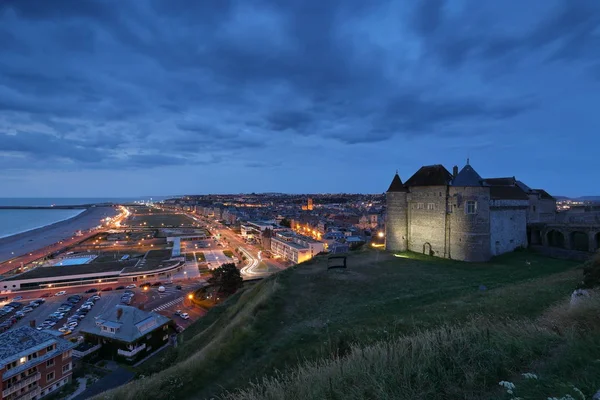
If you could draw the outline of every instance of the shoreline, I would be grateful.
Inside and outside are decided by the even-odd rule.
[[[0,236],[0,244],[3,239],[7,239],[13,236],[21,235],[22,234],[36,230],[41,228],[48,227],[55,224],[66,221],[70,220],[77,217],[83,213],[87,211],[87,209],[83,208],[76,208],[82,210],[76,214],[66,218],[56,221],[52,222],[48,224],[39,226],[29,229],[12,233],[9,234],[4,236]],[[24,208],[19,208],[22,209]]]
[[[72,237],[76,231],[87,231],[92,228],[100,225],[100,220],[106,217],[111,217],[117,215],[118,211],[112,207],[97,207],[88,208],[82,212],[70,218],[37,228],[6,237],[0,238],[0,263],[3,263],[14,258],[34,252]]]

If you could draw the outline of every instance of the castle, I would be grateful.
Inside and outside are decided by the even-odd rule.
[[[493,257],[528,245],[527,234],[527,223],[554,222],[556,215],[556,200],[542,189],[532,189],[514,177],[483,179],[466,160],[467,164],[459,173],[456,165],[451,173],[442,165],[423,166],[403,184],[397,172],[386,194],[387,211],[386,220],[386,249],[393,251],[411,251],[463,261],[486,261]]]

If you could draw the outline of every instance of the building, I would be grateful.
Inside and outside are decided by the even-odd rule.
[[[459,172],[455,165],[452,174],[441,165],[423,166],[403,184],[398,174],[395,175],[386,194],[387,207],[386,226],[386,249],[394,251],[412,251],[440,257],[466,261],[486,261],[494,256],[527,246],[527,221],[550,220],[556,207],[554,198],[541,189],[533,190],[514,178],[498,178],[484,179],[468,164]]]
[[[39,399],[55,391],[72,380],[72,350],[76,345],[45,330],[39,331],[33,328],[24,326],[7,332],[0,335],[0,374],[2,381],[2,391],[0,395],[0,400],[20,400]]]
[[[306,261],[310,259],[319,253],[325,251],[325,245],[324,243],[305,236],[297,235],[289,231],[283,232],[275,232],[271,239],[271,250],[273,254],[282,258],[293,262],[297,264]]]
[[[100,351],[104,357],[127,362],[133,362],[143,358],[168,343],[169,335],[174,332],[174,325],[172,320],[154,312],[147,312],[131,306],[117,305],[116,307],[96,317],[95,325],[81,330],[87,342],[93,345],[102,344]]]

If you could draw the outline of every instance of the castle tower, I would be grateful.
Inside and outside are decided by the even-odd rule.
[[[385,224],[386,236],[386,250],[395,251],[407,251],[407,196],[408,190],[403,184],[397,172],[396,173],[386,194],[387,211]]]

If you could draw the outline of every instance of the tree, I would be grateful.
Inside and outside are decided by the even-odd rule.
[[[233,263],[227,263],[211,271],[212,277],[207,280],[208,283],[216,288],[218,293],[226,296],[235,293],[242,286],[243,282],[240,272]]]
[[[283,218],[280,223],[280,225],[284,227],[291,228],[291,223],[287,218]]]

